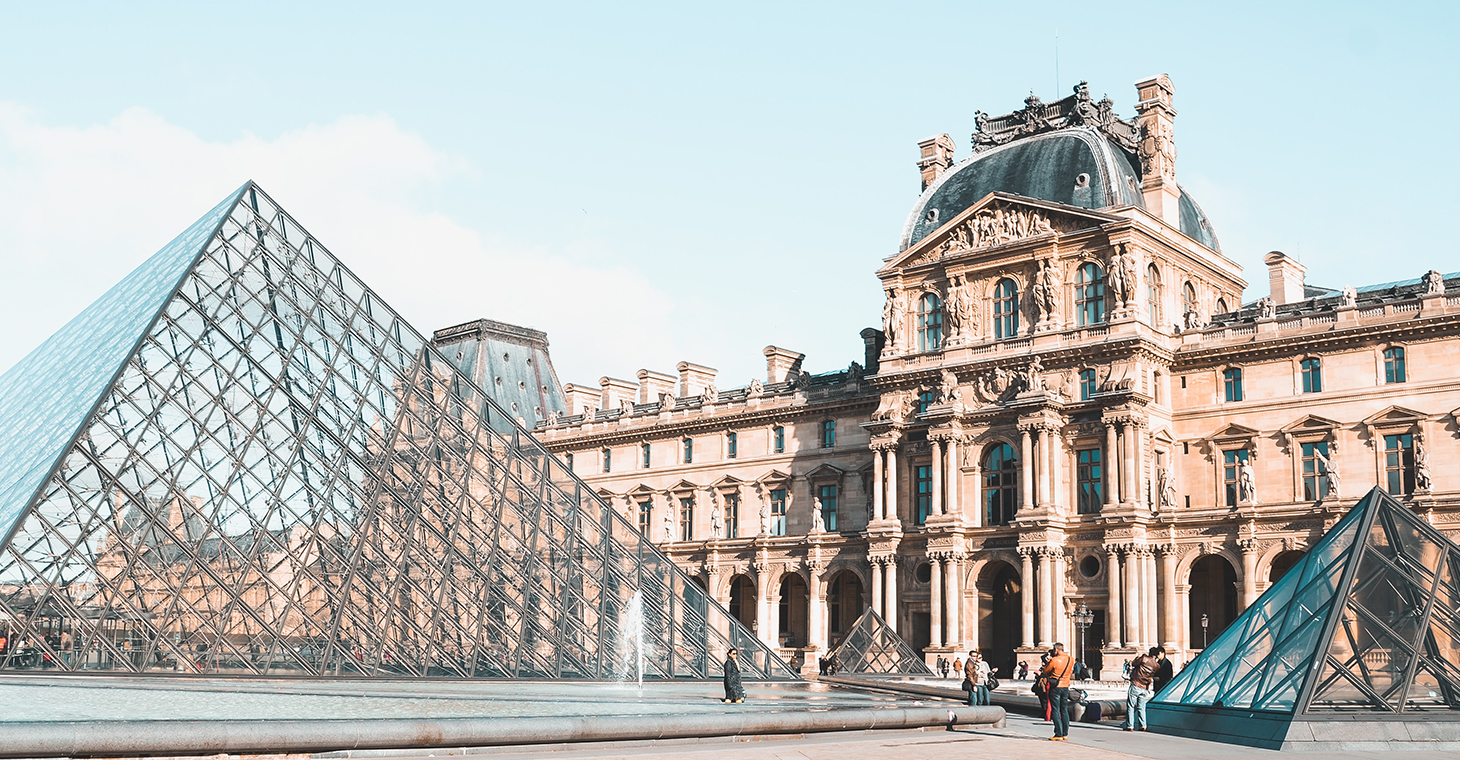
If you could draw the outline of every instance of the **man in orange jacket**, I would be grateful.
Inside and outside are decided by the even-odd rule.
[[[1048,679],[1048,690],[1051,716],[1054,728],[1054,735],[1052,741],[1066,741],[1069,729],[1069,690],[1074,664],[1073,658],[1065,652],[1063,643],[1055,643],[1053,650],[1054,654],[1046,665],[1042,668],[1037,677]]]

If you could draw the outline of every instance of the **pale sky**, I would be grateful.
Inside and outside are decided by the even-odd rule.
[[[1089,2],[821,4],[279,3],[216,4],[0,2],[0,367],[6,369],[246,179],[253,178],[423,333],[483,316],[547,330],[561,381],[585,383],[690,361],[721,369],[719,388],[739,386],[765,371],[761,348],[771,343],[805,353],[810,371],[835,370],[862,356],[858,331],[881,321],[875,268],[892,253],[919,188],[916,141],[947,131],[965,158],[975,109],[1001,114],[1019,107],[1031,89],[1048,101],[1062,97],[1082,78],[1130,118],[1136,80],[1166,72],[1176,84],[1178,176],[1211,217],[1225,253],[1246,268],[1248,300],[1266,292],[1261,255],[1274,248],[1302,257],[1312,284],[1356,286],[1460,268],[1447,231],[1460,162],[1451,138],[1460,122],[1456,5],[1449,3],[1100,3]]]

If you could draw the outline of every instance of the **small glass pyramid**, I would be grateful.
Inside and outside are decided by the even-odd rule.
[[[1431,715],[1460,709],[1460,547],[1385,492],[1375,487],[1292,568],[1172,681],[1150,704],[1157,711],[1161,705],[1204,706],[1249,714],[1256,711],[1312,716],[1360,713]]]
[[[738,647],[747,677],[794,679],[795,674],[437,351],[253,183],[247,183],[0,378],[0,632],[7,637],[0,668],[321,676],[609,679],[634,671],[642,655],[647,678],[714,677],[728,647]],[[642,621],[642,646],[624,621]]]
[[[874,674],[933,675],[924,661],[876,612],[869,608],[855,622],[842,642],[828,654],[827,659],[834,659],[839,673]]]

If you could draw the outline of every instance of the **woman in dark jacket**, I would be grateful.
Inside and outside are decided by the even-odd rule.
[[[724,672],[723,681],[726,695],[723,702],[730,703],[740,703],[744,701],[745,694],[738,665],[738,654],[736,649],[732,648],[728,652],[723,668]]]

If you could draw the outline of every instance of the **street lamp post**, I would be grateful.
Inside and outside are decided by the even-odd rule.
[[[1093,613],[1082,600],[1072,615],[1073,621],[1079,629],[1079,647],[1077,653],[1077,662],[1083,664],[1083,659],[1086,647],[1086,631],[1093,621]]]
[[[1200,622],[1203,633],[1203,650],[1207,648],[1208,638],[1208,628],[1209,622],[1208,615],[1204,613],[1201,617]]]

